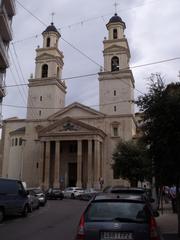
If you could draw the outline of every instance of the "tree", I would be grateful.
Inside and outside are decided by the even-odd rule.
[[[148,145],[151,157],[153,161],[156,179],[159,185],[167,185],[176,184],[178,192],[180,184],[180,153],[179,149],[180,145],[180,83],[172,83],[165,86],[164,82],[160,74],[152,74],[150,78],[149,92],[144,95],[139,97],[137,103],[143,113],[142,117],[143,123],[142,129],[144,134],[143,137],[144,142]],[[177,192],[178,200],[180,195]],[[180,212],[180,203],[178,212]],[[179,226],[179,234],[180,232],[180,224]]]
[[[121,177],[130,181],[131,185],[132,186],[136,187],[139,180],[140,181],[147,180],[151,171],[151,163],[146,159],[148,159],[147,155],[147,151],[144,145],[141,144],[134,141],[129,141],[125,142],[119,142],[113,154],[113,158],[114,162],[113,167],[116,176]]]

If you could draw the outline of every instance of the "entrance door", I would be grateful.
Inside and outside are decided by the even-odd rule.
[[[77,178],[77,163],[69,163],[68,166],[68,177],[69,179],[68,184],[71,188],[72,187],[76,186]]]

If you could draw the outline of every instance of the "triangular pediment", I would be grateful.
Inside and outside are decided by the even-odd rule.
[[[119,51],[117,52],[122,51],[120,52],[125,51],[126,51],[128,50],[124,47],[116,45],[112,45],[110,46],[105,49],[104,48],[104,52],[110,52],[108,51],[116,52]]]
[[[63,109],[57,112],[49,117],[48,120],[52,120],[61,119],[65,117],[79,118],[94,118],[92,117],[100,118],[105,117],[105,114],[102,113],[96,110],[86,106],[77,102],[74,102]]]
[[[74,135],[79,134],[77,135],[84,134],[89,134],[89,133],[105,135],[103,131],[96,128],[78,120],[76,120],[70,117],[65,117],[64,119],[58,120],[52,124],[39,130],[38,133],[39,137],[48,136],[68,135],[70,134]]]
[[[43,53],[37,57],[36,56],[36,60],[41,60],[54,59],[55,57],[55,56],[47,53]]]

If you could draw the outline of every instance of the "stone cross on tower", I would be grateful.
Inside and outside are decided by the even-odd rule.
[[[51,13],[52,19],[52,24],[53,22],[55,13],[53,12]]]
[[[115,1],[114,5],[115,9],[115,13],[117,13],[117,7],[119,4]]]

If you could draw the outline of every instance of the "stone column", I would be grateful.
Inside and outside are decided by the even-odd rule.
[[[60,179],[60,141],[56,141],[55,150],[55,158],[54,173],[54,180],[53,187],[58,187],[58,189],[60,185],[59,181],[60,181],[59,177]]]
[[[40,145],[40,153],[39,168],[39,186],[42,186],[43,184],[43,175],[44,161],[44,142],[41,142]]]
[[[82,187],[82,141],[80,140],[78,140],[77,155],[77,181],[76,186],[78,187]]]
[[[95,147],[94,152],[95,156],[94,161],[94,175],[95,173],[94,178],[94,187],[97,189],[101,188],[100,187],[99,181],[100,177],[100,142],[97,140],[95,140]]]
[[[92,140],[88,140],[88,169],[87,167],[88,171],[88,179],[87,186],[88,188],[92,187]]]
[[[52,142],[48,141],[46,143],[45,161],[45,180],[44,185],[45,189],[49,188],[50,174],[50,143]]]

